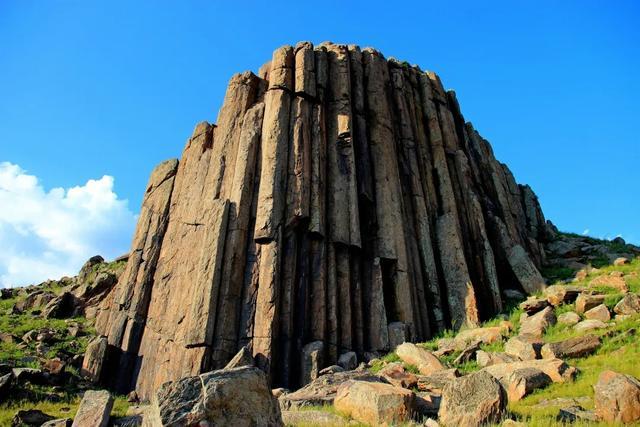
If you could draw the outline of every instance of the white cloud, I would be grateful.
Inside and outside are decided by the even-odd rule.
[[[582,234],[586,236],[587,235],[588,235],[590,231],[591,230],[587,228],[587,229],[584,230]]]
[[[114,178],[108,175],[96,180],[89,180],[86,184],[66,189],[56,188],[46,191],[35,176],[29,175],[17,165],[3,161],[0,165],[0,287],[23,285],[58,278],[64,275],[75,275],[86,259],[95,254],[100,254],[109,259],[128,251],[136,217],[129,209],[127,200],[120,199],[113,190]]]

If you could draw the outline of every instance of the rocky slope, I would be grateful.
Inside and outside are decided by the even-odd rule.
[[[315,47],[308,43],[278,48],[256,77],[251,71],[232,76],[216,125],[198,123],[179,160],[166,161],[152,171],[127,266],[111,300],[96,322],[97,331],[108,338],[109,351],[104,374],[113,388],[123,393],[135,388],[144,398],[165,381],[221,367],[243,346],[248,346],[274,385],[301,386],[301,354],[304,345],[321,346],[322,366],[333,365],[344,352],[385,352],[399,341],[422,341],[449,327],[474,326],[502,310],[504,293],[513,290],[531,294],[545,285],[539,271],[544,259],[543,243],[549,232],[535,194],[528,186],[518,185],[507,167],[495,159],[490,146],[463,117],[453,91],[446,91],[437,75],[386,57],[373,49],[327,43]]]

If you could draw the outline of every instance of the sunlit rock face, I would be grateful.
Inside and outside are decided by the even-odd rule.
[[[216,125],[198,123],[179,160],[163,162],[151,174],[126,270],[97,320],[97,331],[109,338],[106,383],[122,393],[134,389],[145,399],[163,382],[224,366],[240,348],[247,344],[273,384],[293,388],[300,385],[303,346],[320,340],[323,366],[335,365],[340,354],[354,350],[360,358],[366,353],[390,350],[389,324],[394,324],[391,340],[423,341],[446,328],[474,325],[500,311],[505,289],[535,292],[545,285],[538,271],[544,256],[541,244],[548,230],[536,196],[528,186],[518,185],[507,167],[495,159],[490,146],[462,116],[454,91],[445,91],[438,75],[383,56],[375,50],[346,45],[301,43],[277,49],[256,76],[249,71],[232,77]]]

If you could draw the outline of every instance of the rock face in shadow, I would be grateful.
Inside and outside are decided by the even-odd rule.
[[[324,366],[335,365],[339,355],[353,350],[361,360],[365,352],[390,351],[389,324],[401,325],[406,341],[423,341],[446,328],[476,325],[501,310],[504,290],[537,291],[545,286],[538,270],[545,257],[542,245],[549,232],[535,193],[527,186],[518,185],[508,168],[496,159],[489,144],[462,115],[454,92],[445,90],[437,75],[383,56],[376,50],[344,45],[303,43],[279,48],[257,76],[249,71],[232,77],[216,124],[198,123],[179,160],[166,161],[152,171],[125,272],[99,312],[96,329],[109,340],[102,376],[121,394],[136,389],[142,398],[148,398],[163,382],[223,367],[243,346],[247,345],[273,385],[294,388],[300,386],[303,346],[320,340]]]

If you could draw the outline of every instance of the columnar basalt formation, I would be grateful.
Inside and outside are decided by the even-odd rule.
[[[507,167],[496,160],[490,146],[462,116],[454,92],[445,90],[437,75],[383,56],[375,50],[346,45],[301,43],[279,48],[257,76],[249,72],[232,76],[216,125],[199,123],[179,160],[161,163],[151,174],[126,270],[97,321],[98,332],[108,337],[109,348],[104,380],[122,393],[135,388],[145,398],[163,382],[224,366],[242,346],[248,346],[275,386],[300,386],[302,348],[308,343],[320,341],[325,365],[335,364],[339,354],[389,351],[388,324],[402,321],[409,341],[425,340],[444,328],[474,325],[500,311],[505,289],[535,292],[545,285],[538,271],[544,257],[541,244],[547,235],[545,220],[532,188],[518,185]]]

